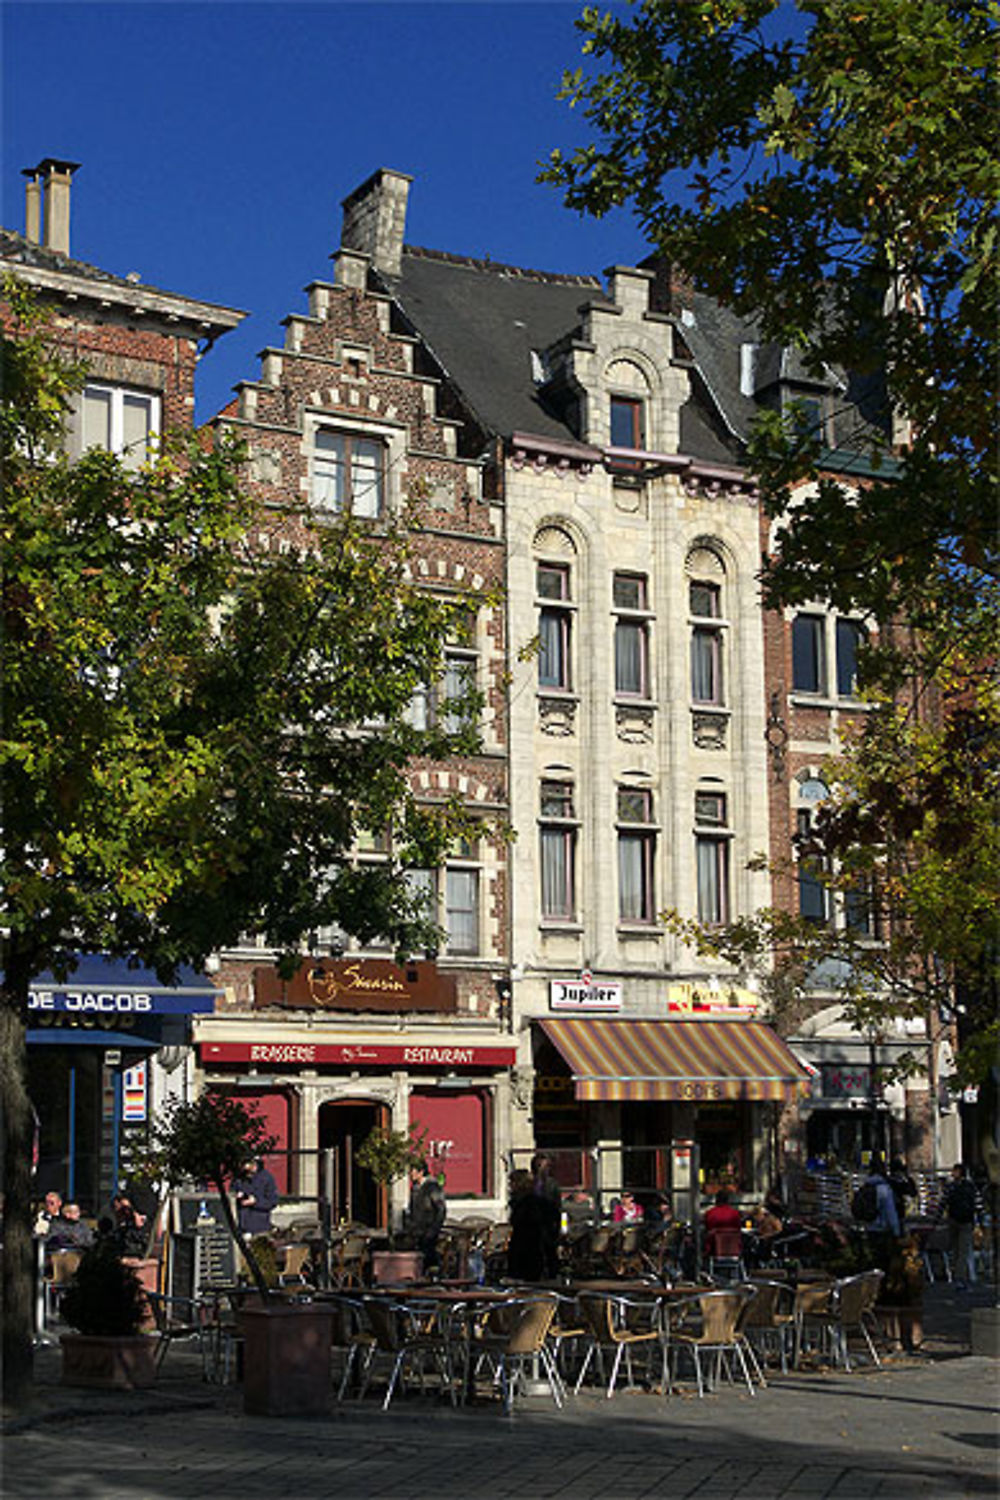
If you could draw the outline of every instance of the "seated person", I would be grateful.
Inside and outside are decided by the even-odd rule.
[[[714,1206],[705,1214],[704,1221],[706,1250],[709,1256],[733,1252],[727,1247],[726,1252],[719,1249],[726,1240],[731,1245],[739,1246],[742,1226],[742,1217],[739,1211],[731,1202],[728,1190],[723,1188],[716,1193]]]
[[[672,1222],[672,1210],[669,1198],[663,1193],[657,1191],[647,1202],[644,1209],[644,1222],[648,1230],[652,1233],[658,1232],[668,1227]]]
[[[38,1211],[34,1222],[32,1231],[33,1235],[39,1238],[46,1238],[53,1223],[60,1218],[62,1210],[62,1196],[56,1191],[52,1190],[46,1193],[42,1205]]]
[[[137,1210],[126,1192],[118,1191],[112,1199],[112,1219],[103,1221],[114,1242],[119,1255],[126,1259],[142,1259],[146,1253],[148,1233],[146,1216]]]
[[[633,1194],[630,1190],[624,1189],[621,1194],[613,1209],[613,1222],[618,1223],[632,1223],[639,1222],[642,1218],[642,1211],[640,1206],[636,1201]]]
[[[46,1238],[46,1248],[52,1250],[81,1250],[86,1248],[93,1242],[94,1234],[90,1227],[83,1221],[79,1203],[68,1202],[63,1205],[60,1216],[50,1222],[49,1232]]]

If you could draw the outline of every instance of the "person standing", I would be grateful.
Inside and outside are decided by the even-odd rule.
[[[949,1247],[956,1289],[961,1291],[976,1281],[974,1258],[974,1229],[977,1205],[975,1188],[964,1163],[956,1163],[952,1168],[952,1178],[945,1189],[936,1218],[938,1223],[946,1214],[949,1240]]]
[[[561,1190],[553,1174],[551,1158],[542,1152],[533,1157],[531,1164],[534,1196],[538,1199],[541,1212],[543,1269],[545,1278],[551,1280],[557,1278],[559,1270],[559,1241],[561,1232],[562,1202]]]
[[[270,1232],[272,1212],[280,1199],[276,1182],[272,1174],[265,1166],[263,1158],[257,1157],[248,1168],[245,1177],[233,1183],[233,1187],[239,1215],[239,1228],[244,1235],[252,1238]]]
[[[917,1186],[912,1176],[908,1173],[903,1159],[897,1156],[890,1161],[888,1179],[894,1198],[899,1226],[902,1232],[906,1218],[906,1200],[918,1198]]]
[[[439,1268],[440,1260],[438,1245],[440,1234],[446,1216],[446,1202],[443,1189],[438,1179],[429,1174],[427,1161],[422,1159],[411,1169],[411,1190],[409,1212],[409,1227],[417,1250],[422,1253],[424,1274],[430,1274]]]

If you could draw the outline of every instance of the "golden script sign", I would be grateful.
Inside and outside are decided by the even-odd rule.
[[[454,1013],[457,1008],[455,976],[441,973],[433,961],[422,961],[400,966],[388,959],[350,959],[305,961],[290,979],[284,981],[273,966],[254,970],[254,1003],[256,1009],[281,1008],[343,1012],[413,1013],[418,1012]]]

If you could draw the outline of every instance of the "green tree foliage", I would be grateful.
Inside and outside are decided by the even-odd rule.
[[[156,461],[131,474],[110,454],[93,450],[73,464],[62,453],[66,404],[81,378],[53,356],[45,324],[17,283],[9,284],[2,354],[3,635],[3,989],[0,998],[0,1076],[5,1104],[5,1371],[11,1388],[23,1387],[30,1314],[28,1209],[31,1142],[24,1041],[29,981],[46,968],[65,976],[80,951],[135,957],[165,978],[254,929],[292,960],[307,930],[333,923],[365,940],[383,937],[405,951],[437,943],[439,936],[407,888],[406,867],[434,867],[463,823],[460,808],[418,802],[406,775],[414,756],[439,760],[476,746],[469,715],[448,716],[460,729],[413,729],[406,711],[416,688],[442,677],[445,643],[465,626],[469,602],[424,594],[411,585],[407,538],[414,516],[374,537],[349,520],[307,529],[308,546],[287,553],[253,547],[249,538],[275,524],[274,511],[258,515],[240,487],[240,451],[183,437],[166,440]],[[359,830],[392,831],[393,860],[354,869],[346,857]]]
[[[853,452],[830,452],[800,411],[762,414],[747,455],[774,523],[775,549],[762,570],[766,601],[776,607],[823,599],[840,609],[865,611],[884,629],[863,663],[872,705],[827,776],[836,792],[818,820],[811,859],[837,900],[866,887],[883,913],[880,946],[849,930],[810,926],[782,909],[759,912],[716,934],[676,918],[688,938],[738,963],[777,957],[771,992],[787,1001],[811,975],[836,984],[862,1026],[963,993],[977,1013],[966,1036],[965,1069],[981,1077],[996,1044],[997,884],[998,605],[997,544],[998,201],[996,0],[798,0],[794,9],[775,0],[649,0],[612,15],[588,7],[579,22],[585,62],[564,78],[562,97],[582,112],[594,138],[571,153],[554,152],[541,178],[562,188],[568,206],[596,216],[629,204],[659,257],[755,325],[760,339],[794,347],[817,378],[840,377],[846,401],[860,401],[868,419]]]
[[[597,215],[629,203],[653,246],[704,290],[758,323],[762,339],[798,346],[816,373],[850,371],[850,397],[884,382],[883,407],[867,431],[864,458],[872,480],[851,493],[829,475],[829,456],[806,424],[773,416],[759,430],[752,455],[771,514],[782,517],[778,550],[765,578],[772,603],[824,597],[836,605],[920,617],[930,580],[944,568],[974,594],[985,575],[996,582],[997,316],[997,3],[987,0],[797,0],[796,15],[776,0],[648,0],[621,17],[588,7],[579,23],[587,64],[564,79],[563,97],[582,111],[597,138],[568,155],[555,151],[543,178],[562,186],[568,206]],[[789,487],[816,479],[815,493],[786,512]],[[910,424],[908,441],[893,455],[890,443],[894,416]]]
[[[825,890],[828,921],[807,920],[789,907],[768,907],[714,930],[672,914],[670,925],[702,953],[757,972],[776,1021],[794,1027],[804,997],[816,989],[836,990],[854,1024],[867,1036],[883,1033],[891,1016],[925,1021],[930,1036],[943,1034],[939,1018],[958,1015],[958,1075],[964,1083],[984,1080],[995,1061],[1000,1037],[998,1001],[997,872],[1000,867],[1000,720],[994,683],[953,649],[942,662],[933,682],[914,687],[942,697],[941,713],[925,720],[897,701],[882,701],[848,735],[844,753],[823,768],[830,795],[818,808],[808,838],[800,840],[794,863],[772,870],[789,895],[804,872]],[[914,1054],[900,1058],[903,1072],[923,1065],[926,1059]]]

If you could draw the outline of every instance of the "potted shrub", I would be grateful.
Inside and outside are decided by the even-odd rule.
[[[62,1301],[63,1315],[75,1332],[60,1335],[63,1359],[62,1378],[64,1384],[131,1389],[149,1387],[155,1380],[157,1338],[141,1331],[150,1313],[147,1299],[133,1268],[124,1264],[113,1243],[103,1238],[85,1250]]]
[[[248,1413],[264,1415],[323,1414],[328,1408],[330,1389],[329,1371],[332,1309],[318,1304],[292,1302],[275,1294],[256,1246],[242,1234],[229,1192],[229,1184],[244,1173],[247,1162],[273,1149],[273,1139],[267,1136],[263,1122],[248,1107],[230,1096],[206,1093],[193,1102],[172,1101],[153,1130],[143,1166],[147,1174],[174,1188],[189,1180],[213,1187],[218,1194],[227,1226],[250,1271],[258,1296],[256,1304],[243,1306],[240,1316],[244,1334],[244,1408]]]
[[[408,1132],[396,1131],[386,1127],[376,1127],[364,1141],[357,1154],[358,1163],[369,1170],[380,1185],[389,1188],[394,1181],[406,1176],[423,1159],[426,1130],[415,1133],[412,1126]],[[411,1245],[398,1245],[394,1229],[392,1207],[390,1202],[387,1227],[388,1249],[372,1252],[372,1280],[377,1284],[395,1284],[419,1279],[423,1270],[421,1254]]]

